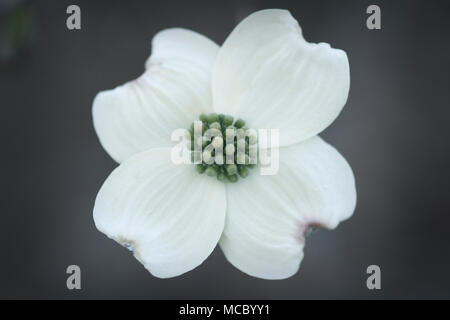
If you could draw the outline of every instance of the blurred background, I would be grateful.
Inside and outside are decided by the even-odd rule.
[[[34,1],[0,0],[0,76],[1,144],[0,298],[75,299],[83,298],[194,299],[309,299],[450,298],[450,194],[449,88],[450,82],[450,3],[443,1],[364,1],[284,0],[270,1]],[[150,53],[150,41],[155,32],[168,27],[186,27],[202,33],[221,44],[237,23],[250,13],[263,8],[286,8],[298,20],[308,41],[328,43],[347,52],[351,70],[351,87],[348,102],[340,117],[321,135],[344,155],[354,170],[357,182],[358,204],[353,218],[343,223],[334,231],[321,230],[308,238],[302,267],[294,277],[280,281],[266,281],[247,276],[228,263],[218,248],[200,267],[180,277],[164,280],[151,276],[129,252],[96,230],[92,217],[93,204],[98,190],[116,164],[100,146],[92,125],[91,106],[96,93],[116,86],[139,76]],[[81,31],[71,31],[66,28],[66,9],[71,3],[81,7]],[[82,271],[81,290],[68,291],[66,268],[72,264],[80,265]],[[373,263],[381,267],[381,290],[368,290],[366,268]],[[381,30],[368,30],[366,9],[371,3],[381,7]]]

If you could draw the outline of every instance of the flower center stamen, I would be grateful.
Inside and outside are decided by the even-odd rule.
[[[191,141],[190,145],[191,149],[191,160],[196,166],[197,172],[216,178],[220,181],[238,182],[239,178],[246,178],[249,173],[249,169],[255,167],[258,153],[257,146],[257,137],[256,130],[246,128],[244,120],[240,119],[234,120],[233,116],[221,114],[212,113],[200,115],[199,120],[194,121],[189,129]]]

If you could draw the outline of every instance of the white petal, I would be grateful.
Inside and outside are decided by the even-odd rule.
[[[226,191],[224,185],[209,177],[199,175],[192,166],[171,164],[170,148],[158,148],[137,154],[123,163],[108,177],[97,196],[94,209],[94,219],[97,228],[112,239],[133,250],[135,257],[154,275],[162,278],[173,277],[191,270],[201,264],[210,254],[216,246],[224,226],[226,206]]]
[[[245,19],[234,29],[220,50],[213,71],[213,100],[215,111],[232,114],[246,120],[251,127],[280,129],[280,146],[288,145],[305,140],[317,134],[333,122],[343,107],[347,99],[350,82],[348,59],[344,51],[330,48],[328,44],[322,43],[316,44],[305,42],[302,32],[297,22],[288,11],[271,9],[256,12]]]
[[[235,267],[252,276],[268,279],[284,279],[296,273],[303,257],[304,234],[308,227],[316,225],[334,229],[339,222],[352,216],[356,202],[356,195],[353,172],[345,159],[333,148],[318,137],[314,137],[302,143],[280,149],[280,168],[278,174],[271,176],[263,176],[251,171],[250,176],[227,188],[227,212],[225,228],[220,243],[226,257]]]
[[[218,52],[219,46],[211,40],[204,36],[196,32],[181,28],[173,28],[169,29],[166,29],[156,34],[152,40],[152,45],[153,51],[146,63],[146,69],[150,68],[156,64],[163,63],[168,60],[183,60],[190,64],[194,64],[210,71]]]
[[[212,110],[211,86],[211,73],[213,62],[219,49],[215,43],[203,36],[192,31],[181,29],[168,29],[157,34],[152,41],[152,54],[146,65],[147,71],[136,80],[111,90],[100,92],[96,97],[93,104],[93,118],[96,131],[104,148],[117,162],[121,162],[136,153],[155,147],[170,147],[173,143],[170,139],[171,132],[179,128],[188,128],[193,120],[201,114]]]

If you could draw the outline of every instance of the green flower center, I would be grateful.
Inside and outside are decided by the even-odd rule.
[[[255,167],[257,158],[257,137],[256,130],[245,128],[245,121],[241,119],[234,120],[232,116],[221,114],[212,113],[207,115],[204,114],[200,115],[199,120],[194,121],[189,129],[191,141],[190,145],[191,149],[191,162],[195,164],[197,172],[216,178],[220,181],[238,182],[239,178],[247,178],[250,169]]]

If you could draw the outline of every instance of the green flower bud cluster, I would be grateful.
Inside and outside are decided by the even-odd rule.
[[[191,140],[190,144],[191,152],[191,160],[195,165],[197,172],[216,178],[220,181],[236,182],[241,178],[245,178],[249,175],[249,170],[255,167],[257,156],[257,138],[256,131],[245,128],[245,121],[241,119],[234,120],[233,116],[214,113],[200,115],[199,120],[193,122],[189,131]]]

